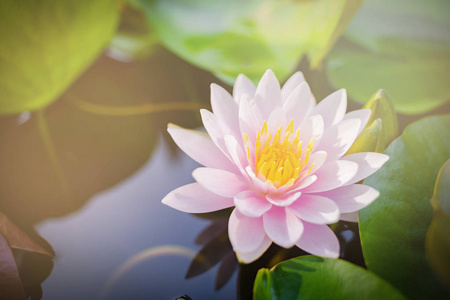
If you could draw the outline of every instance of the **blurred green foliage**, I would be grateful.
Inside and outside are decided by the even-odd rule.
[[[303,55],[308,55],[314,67],[319,65],[353,16],[362,0],[281,1],[270,0],[262,1],[213,1],[197,0],[193,1],[131,0],[135,6],[144,10],[153,29],[166,47],[184,59],[195,65],[211,72],[229,84],[233,84],[238,74],[243,73],[254,81],[258,81],[266,69],[271,68],[282,81],[292,74]]]
[[[450,286],[450,256],[448,255],[450,252],[450,185],[448,184],[450,181],[450,158],[442,167],[438,175],[435,186],[433,197],[431,201],[434,212],[432,222],[428,230],[426,238],[426,253],[432,267],[437,273],[446,285]]]
[[[62,1],[44,0],[2,0],[0,4],[0,35],[2,43],[0,47],[0,114],[12,114],[42,108],[54,101],[69,87],[80,74],[88,68],[101,53],[115,32],[120,14],[118,0],[101,0],[91,1],[69,0]]]
[[[395,0],[366,0],[349,26],[345,34],[346,39],[341,41],[330,54],[328,61],[327,70],[330,79],[336,87],[344,87],[348,89],[349,96],[362,103],[366,101],[374,91],[381,88],[386,90],[392,100],[397,111],[406,114],[416,114],[429,111],[439,106],[450,98],[450,87],[448,83],[450,76],[450,22],[448,16],[450,12],[450,2],[446,0],[438,0],[426,1],[415,0],[406,2]]]

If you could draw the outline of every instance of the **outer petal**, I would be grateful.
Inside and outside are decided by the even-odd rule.
[[[354,162],[358,164],[358,168],[357,172],[353,178],[345,184],[351,184],[359,181],[369,176],[379,169],[389,158],[389,156],[380,153],[370,152],[362,152],[360,153],[351,154],[346,156],[341,159],[343,161],[349,161]]]
[[[174,190],[164,197],[162,203],[181,211],[189,213],[204,213],[219,210],[230,207],[234,205],[233,200],[229,198],[222,197],[210,192],[202,187],[199,183],[191,183],[178,188]]]
[[[302,73],[302,72],[299,71],[295,73],[286,81],[281,90],[283,100],[286,100],[295,88],[296,88],[305,81],[305,79]]]
[[[223,170],[210,168],[198,168],[193,172],[193,176],[197,182],[201,184],[204,188],[218,195],[225,197],[233,197],[248,187],[248,184],[243,177]]]
[[[242,174],[246,174],[245,169],[249,164],[246,155],[241,147],[238,143],[236,139],[232,135],[228,135],[226,136],[225,137],[225,141],[226,147],[232,159],[239,168]]]
[[[298,217],[305,221],[316,224],[331,224],[337,222],[339,219],[340,215],[338,206],[331,200],[325,197],[315,195],[307,194],[303,194],[298,200],[291,204],[288,208],[290,210]]]
[[[238,194],[234,198],[234,202],[237,209],[243,214],[250,217],[260,217],[267,211],[272,207],[272,204],[266,200],[263,196],[256,192],[252,190],[247,190],[249,191],[244,191]]]
[[[253,218],[242,215],[236,208],[230,216],[228,227],[228,232],[231,243],[235,252],[242,252],[246,253],[255,251],[260,246],[264,239],[266,235],[264,231],[263,223],[262,218]]]
[[[256,90],[256,88],[252,81],[242,74],[239,74],[235,82],[233,89],[233,95],[234,101],[238,104],[240,103],[242,95],[245,94],[249,95],[250,97],[254,98]]]
[[[280,86],[278,81],[275,75],[271,70],[267,70],[264,74],[259,83],[256,89],[255,99],[264,119],[266,120],[275,107],[282,106],[281,98],[282,99]]]
[[[228,156],[224,140],[224,131],[220,123],[215,115],[209,111],[205,109],[201,109],[200,111],[202,119],[203,124],[206,130],[214,143]]]
[[[316,141],[320,140],[320,139],[324,132],[324,121],[322,117],[323,116],[317,115],[315,116],[309,117],[303,121],[301,125],[299,126],[300,132],[300,138],[305,144],[304,146],[309,143],[310,139],[314,137]]]
[[[272,240],[266,235],[263,240],[261,244],[258,247],[258,248],[251,252],[236,252],[237,257],[240,262],[247,263],[247,264],[252,262],[261,257],[263,253],[267,250],[272,243]]]
[[[358,110],[352,111],[344,115],[344,120],[349,119],[359,119],[361,122],[360,128],[358,132],[358,134],[361,133],[361,132],[367,124],[368,121],[372,113],[370,109],[362,109]]]
[[[319,144],[314,150],[322,150],[327,152],[328,161],[335,160],[340,158],[346,153],[353,143],[357,137],[360,126],[360,119],[349,119],[341,122],[325,130]]]
[[[291,248],[300,237],[303,231],[303,227],[302,223],[293,213],[283,208],[275,206],[263,215],[264,228],[268,236],[277,244],[285,248]]]
[[[261,130],[264,121],[260,111],[256,104],[255,100],[246,94],[244,94],[241,99],[239,110],[239,118],[240,128],[241,132],[247,134],[250,139],[253,143],[256,141],[256,135],[257,131]]]
[[[287,206],[291,204],[299,198],[301,194],[301,192],[294,192],[294,193],[279,195],[266,195],[266,200],[276,206],[283,207]]]
[[[208,167],[216,168],[231,171],[237,171],[234,165],[213,142],[211,139],[206,133],[198,131],[185,129],[169,123],[168,130],[169,134],[171,135],[175,142],[186,154],[199,163]]]
[[[302,190],[302,192],[307,193],[315,193],[319,192],[328,191],[339,187],[344,185],[350,181],[355,175],[358,169],[358,164],[354,162],[340,160],[324,164],[315,174],[318,178],[315,182]]]
[[[325,129],[326,128],[335,124],[342,120],[345,114],[347,105],[347,95],[345,89],[341,89],[331,94],[321,101],[313,110],[310,115],[322,115],[325,125]]]
[[[376,190],[366,185],[360,184],[353,184],[346,186],[342,187],[329,191],[320,193],[321,196],[327,197],[333,200],[338,206],[341,213],[348,213],[357,211],[367,206],[379,196],[379,192]]]
[[[335,258],[339,257],[340,246],[337,238],[332,230],[326,225],[319,225],[303,222],[304,226],[304,231],[300,239],[296,242],[296,246],[312,254],[327,257]]]
[[[301,124],[306,117],[311,111],[315,105],[315,101],[311,93],[311,91],[307,83],[303,82],[294,89],[288,96],[286,100],[283,105],[283,109],[286,113],[288,120],[294,119],[297,124]]]
[[[213,112],[216,116],[218,120],[222,125],[222,127],[226,127],[229,131],[224,134],[232,134],[237,137],[240,136],[238,107],[234,101],[232,97],[225,89],[221,87],[216,84],[211,84],[211,104]]]

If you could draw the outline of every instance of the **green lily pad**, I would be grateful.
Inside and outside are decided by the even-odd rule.
[[[195,1],[129,0],[136,6],[144,10],[153,29],[167,48],[184,59],[197,66],[211,72],[231,85],[239,73],[244,73],[255,81],[259,80],[266,69],[271,68],[282,81],[292,73],[302,56],[307,54],[314,66],[318,65],[337,39],[342,33],[360,5],[361,0],[342,0],[336,1],[326,0],[290,2],[269,0],[263,1],[224,1],[211,1],[199,0]]]
[[[380,197],[367,207],[359,212],[361,242],[364,256],[368,269],[388,281],[412,299],[448,299],[449,295],[440,284],[430,268],[426,259],[424,246],[426,233],[431,221],[433,211],[429,201],[432,196],[435,180],[442,165],[450,156],[450,115],[435,117],[429,117],[416,122],[407,127],[402,135],[389,146],[385,153],[391,158],[378,172],[365,180],[365,184],[373,187],[380,192]]]
[[[450,258],[448,254],[450,251],[450,188],[448,184],[450,181],[450,158],[444,165],[439,173],[436,183],[433,197],[431,201],[434,211],[432,222],[428,230],[426,238],[426,253],[432,267],[439,275],[446,284],[450,286]]]
[[[110,40],[116,28],[120,13],[117,0],[82,1],[76,0],[59,1],[47,0],[5,0],[0,3],[0,34],[2,42],[0,49],[0,108],[0,114],[13,114],[31,110],[35,110],[46,106],[57,99],[73,82],[98,56]]]
[[[405,299],[401,293],[400,293],[387,282],[370,272],[348,262],[343,260],[317,257],[313,256],[302,256],[280,263],[270,270],[264,268],[259,271],[255,280],[254,293],[254,299],[258,300],[273,299],[287,300],[292,299],[303,299],[307,300],[326,299],[344,300],[353,299]]]
[[[342,40],[329,55],[327,70],[330,79],[335,86],[347,88],[349,96],[360,102],[365,103],[373,91],[380,88],[384,89],[391,98],[397,111],[406,114],[416,114],[429,111],[439,106],[450,99],[450,87],[447,81],[450,64],[450,22],[444,17],[443,12],[448,12],[450,8],[448,0],[434,0],[425,3],[417,0],[409,1],[407,7],[402,1],[376,0],[367,0],[362,6],[345,33],[346,40]]]

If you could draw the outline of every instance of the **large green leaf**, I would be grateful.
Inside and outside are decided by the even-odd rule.
[[[439,299],[448,297],[436,279],[428,265],[425,255],[424,245],[426,233],[432,219],[432,208],[429,201],[432,197],[435,180],[442,165],[450,156],[450,115],[437,117],[429,117],[416,122],[407,127],[402,135],[390,145],[386,151],[390,158],[388,162],[376,173],[365,180],[365,184],[372,186],[380,192],[380,197],[372,204],[359,212],[361,242],[366,263],[369,269],[391,283],[413,299]]]
[[[254,81],[259,80],[266,69],[271,68],[282,81],[292,72],[303,55],[308,54],[314,66],[318,64],[344,30],[360,5],[361,0],[341,0],[293,1],[257,0],[243,1],[211,1],[199,0],[189,1],[175,0],[171,1],[161,0],[129,0],[144,10],[152,27],[167,48],[191,63],[213,73],[231,85],[239,73],[244,73]]]
[[[115,30],[119,16],[119,8],[117,0],[101,0],[91,1],[69,0],[62,1],[46,0],[3,0],[0,4],[0,35],[1,39],[0,54],[0,114],[12,114],[41,108],[56,100],[66,89],[95,59],[110,40]]]
[[[282,300],[297,299],[313,300],[322,299],[348,300],[351,299],[405,299],[400,293],[388,283],[370,272],[363,269],[346,261],[337,259],[322,258],[313,256],[303,256],[280,263],[271,270],[262,268],[258,273],[255,281],[254,292],[254,300],[271,299],[278,299]]]
[[[373,91],[380,88],[384,88],[394,102],[395,109],[406,114],[415,114],[428,111],[439,106],[450,98],[450,87],[447,82],[450,66],[450,23],[443,12],[448,12],[450,8],[450,2],[445,0],[436,0],[424,2],[419,0],[409,1],[407,7],[401,0],[367,0],[362,6],[344,34],[352,43],[341,41],[330,54],[327,70],[330,78],[335,86],[348,88],[349,96],[363,103],[367,101]]]
[[[450,285],[450,256],[448,255],[450,252],[450,187],[448,183],[450,182],[450,158],[440,170],[436,183],[433,197],[431,201],[434,211],[432,222],[428,230],[426,238],[426,253],[431,266],[439,275],[446,284]]]

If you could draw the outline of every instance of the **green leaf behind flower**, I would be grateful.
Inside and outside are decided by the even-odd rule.
[[[273,299],[287,300],[294,299],[316,300],[319,299],[333,299],[337,300],[342,299],[405,299],[400,293],[388,283],[370,272],[363,269],[346,261],[337,259],[324,258],[313,256],[302,256],[280,263],[270,270],[264,268],[259,271],[255,280],[254,293],[254,299],[258,300]]]
[[[426,118],[416,122],[407,127],[401,137],[393,142],[385,152],[391,159],[377,172],[365,180],[365,184],[373,187],[380,192],[380,196],[375,202],[359,212],[361,242],[364,256],[368,269],[388,281],[412,299],[448,299],[449,295],[439,283],[430,268],[426,259],[424,246],[427,229],[430,225],[433,211],[429,201],[433,194],[434,183],[442,165],[450,156],[450,116],[443,116]]]
[[[56,100],[67,88],[93,61],[100,53],[109,41],[114,33],[119,17],[119,8],[117,0],[82,1],[76,0],[56,1],[52,0],[3,0],[0,5],[0,34],[2,42],[0,49],[0,114],[13,114],[41,108]]]
[[[440,170],[435,186],[433,198],[431,199],[431,203],[434,209],[433,219],[426,236],[426,253],[432,268],[436,271],[446,284],[450,286],[450,213],[450,187],[448,183],[450,182],[450,158]]]
[[[340,42],[330,54],[328,61],[327,72],[333,84],[338,87],[344,87],[348,89],[349,96],[360,102],[365,103],[373,91],[381,88],[385,89],[393,101],[397,111],[406,114],[416,114],[432,110],[450,99],[450,87],[448,83],[450,64],[450,23],[444,12],[448,12],[450,8],[450,2],[445,0],[436,0],[424,2],[419,0],[408,1],[408,5],[401,1],[395,0],[367,0],[363,5],[346,31],[345,36],[350,42],[344,40]]]
[[[317,66],[344,30],[361,3],[361,0],[342,0],[334,1],[328,0],[306,1],[235,1],[208,1],[200,0],[187,2],[179,0],[172,1],[158,0],[131,0],[129,1],[144,10],[153,29],[167,48],[189,62],[214,74],[231,85],[239,73],[243,73],[255,81],[259,80],[266,69],[271,68],[281,80],[286,79],[293,71],[303,55],[308,55],[313,65]]]

